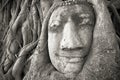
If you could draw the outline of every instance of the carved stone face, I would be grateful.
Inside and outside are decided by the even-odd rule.
[[[50,59],[55,68],[60,72],[65,74],[65,75],[69,77],[73,77],[81,71],[83,67],[86,60],[86,56],[90,53],[89,52],[92,41],[93,32],[95,20],[95,16],[93,11],[92,8],[82,4],[82,5],[75,4],[77,5],[64,6],[60,7],[55,10],[54,11],[51,16],[49,21],[48,30],[48,46]]]

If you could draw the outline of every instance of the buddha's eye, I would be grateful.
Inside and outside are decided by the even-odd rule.
[[[78,27],[79,25],[79,29],[81,29],[81,30],[89,28],[94,26],[94,21],[92,20],[88,17],[89,18],[82,18],[80,21]]]
[[[88,14],[83,14],[79,15],[80,20],[79,18],[80,22],[79,20],[79,26],[84,25],[91,25],[92,23],[91,18],[90,20],[90,15]]]
[[[80,23],[83,24],[88,24],[89,22],[89,18],[83,18],[82,22]]]
[[[58,32],[58,31],[60,27],[60,21],[53,21],[49,26],[49,31],[54,32]]]
[[[80,20],[79,25],[80,26],[85,26],[86,25],[93,26],[94,22],[94,20],[92,20],[89,18],[82,18],[82,20]]]

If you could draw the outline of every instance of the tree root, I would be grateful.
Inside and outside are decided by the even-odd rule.
[[[21,76],[23,68],[25,65],[24,65],[26,60],[27,54],[29,54],[31,50],[33,50],[36,46],[38,42],[38,39],[37,41],[29,44],[23,47],[20,52],[19,56],[14,65],[12,70],[12,74],[15,79],[16,80],[22,80],[22,74]]]

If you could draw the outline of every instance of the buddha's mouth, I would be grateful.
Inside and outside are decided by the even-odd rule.
[[[72,58],[67,62],[70,63],[80,63],[84,61],[84,58]]]
[[[75,63],[79,63],[84,62],[85,58],[86,57],[80,57],[76,56],[78,57],[74,56],[75,57],[71,56],[73,57],[69,56],[59,56],[61,60],[64,60],[68,63],[72,63],[70,64]]]
[[[85,58],[88,54],[87,50],[86,52],[85,49],[81,49],[79,50],[72,50],[64,51],[60,51],[57,53],[55,53],[56,56],[61,57],[65,57],[70,59],[71,58]]]

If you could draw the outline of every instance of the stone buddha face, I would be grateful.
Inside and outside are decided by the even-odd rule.
[[[87,5],[81,4],[73,4],[75,5],[63,6],[59,7],[53,11],[53,12],[50,18],[48,26],[48,47],[50,59],[54,67],[60,72],[66,75],[67,76],[72,77],[79,73],[82,69],[84,65],[86,60],[89,53],[90,48],[92,43],[93,34],[95,19],[95,15],[93,9]]]

